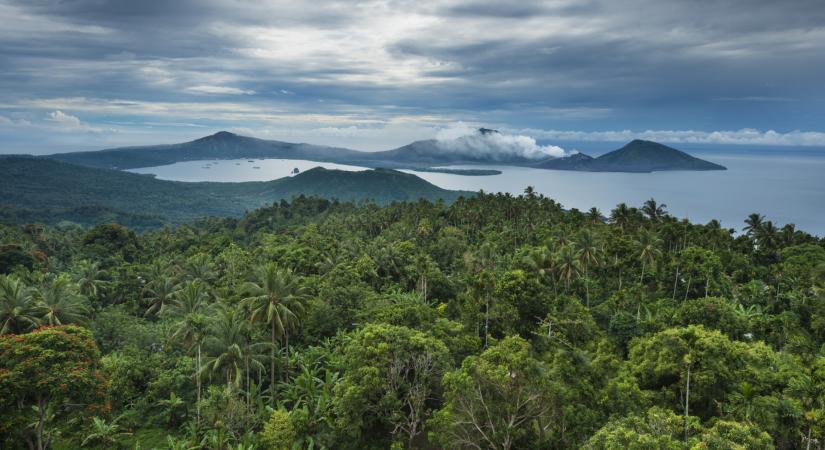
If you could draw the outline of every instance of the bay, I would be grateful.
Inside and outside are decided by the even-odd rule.
[[[618,204],[624,202],[631,206],[638,206],[651,197],[664,204],[672,215],[699,223],[717,219],[726,227],[741,230],[745,218],[756,211],[779,226],[792,222],[800,229],[820,236],[825,235],[825,155],[814,153],[789,154],[785,153],[750,155],[730,152],[710,153],[703,152],[702,158],[724,165],[729,170],[704,172],[684,171],[645,173],[600,173],[547,170],[495,165],[445,166],[458,169],[482,168],[502,171],[501,175],[473,176],[407,171],[445,189],[496,192],[508,192],[515,195],[522,193],[527,186],[561,203],[564,207],[585,210],[595,206],[606,215]],[[330,169],[363,170],[363,167],[300,160],[269,159],[252,160],[188,161],[165,166],[135,169],[131,172],[156,174],[158,178],[171,180],[232,182],[269,180],[289,176],[294,167],[302,171],[318,166]]]

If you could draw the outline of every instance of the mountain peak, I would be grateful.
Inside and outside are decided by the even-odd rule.
[[[206,137],[208,138],[217,139],[224,139],[235,138],[239,136],[235,134],[227,131],[220,131],[212,135]]]
[[[497,134],[500,132],[497,130],[491,129],[483,127],[482,127],[478,129],[478,132],[482,135]]]
[[[208,143],[228,143],[233,142],[243,137],[228,131],[220,131],[211,135],[205,136],[195,140],[191,142],[194,143],[204,144]]]

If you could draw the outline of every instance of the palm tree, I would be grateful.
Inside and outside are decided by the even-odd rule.
[[[145,313],[147,316],[151,314],[162,315],[166,306],[171,302],[180,287],[172,277],[166,276],[163,276],[150,282],[146,290],[147,295],[144,299],[150,304]]]
[[[627,227],[629,226],[632,219],[633,214],[631,209],[624,203],[620,203],[616,208],[612,210],[609,218],[610,222],[618,226],[623,233],[625,232]]]
[[[240,386],[246,374],[246,382],[247,404],[250,400],[250,383],[249,376],[252,369],[263,369],[263,362],[265,355],[259,351],[268,347],[270,343],[255,342],[254,337],[248,321],[244,319],[240,309],[235,307],[225,307],[220,310],[217,318],[211,323],[210,332],[204,343],[208,357],[203,370],[209,370],[213,373],[224,373],[228,385]]]
[[[117,422],[118,418],[108,423],[105,419],[103,419],[94,416],[92,424],[92,432],[83,439],[81,446],[86,447],[87,444],[94,443],[98,443],[104,447],[102,448],[113,448],[117,443],[118,438],[129,433],[121,431],[121,427]]]
[[[577,254],[571,246],[567,245],[561,247],[556,256],[556,261],[555,265],[558,276],[560,280],[564,280],[565,284],[565,292],[569,292],[570,281],[580,275],[580,262]]]
[[[762,225],[764,221],[765,217],[757,213],[751,213],[745,221],[746,225],[743,229],[748,236],[753,236]]]
[[[637,245],[639,249],[639,258],[642,262],[642,266],[640,278],[640,283],[643,283],[646,266],[653,266],[658,258],[662,255],[660,248],[661,244],[661,240],[655,232],[645,229],[641,229]]]
[[[601,211],[595,207],[591,207],[586,214],[588,221],[594,224],[603,222],[603,217]]]
[[[782,227],[780,235],[780,240],[783,247],[791,246],[795,244],[796,238],[796,229],[794,224],[787,224]]]
[[[498,261],[498,257],[493,246],[485,241],[476,252],[467,252],[464,256],[464,264],[472,275],[475,282],[472,287],[483,297],[484,303],[484,347],[487,348],[489,340],[489,325],[491,301],[492,282],[493,278],[492,274]]]
[[[34,295],[36,302],[36,308],[41,318],[40,323],[50,325],[61,325],[75,323],[84,323],[89,312],[88,300],[80,294],[76,285],[72,283],[67,274],[61,274],[35,290]]]
[[[6,334],[11,333],[15,334],[24,332],[37,327],[38,323],[37,313],[30,289],[23,284],[20,280],[12,276],[6,276],[0,275],[0,334]]]
[[[281,268],[272,262],[259,268],[257,272],[257,282],[248,282],[244,284],[243,289],[247,296],[242,300],[250,312],[250,320],[254,323],[268,323],[270,328],[271,348],[270,377],[271,389],[275,389],[275,348],[278,338],[284,336],[286,351],[286,367],[289,361],[289,350],[288,341],[289,331],[297,325],[300,315],[304,310],[305,289],[300,285],[300,280],[291,270]],[[286,370],[286,379],[288,380],[288,366]]]
[[[766,221],[757,228],[755,232],[755,236],[760,248],[768,250],[775,249],[778,243],[779,233],[778,228],[774,225],[772,221]]]
[[[209,328],[209,332],[204,341],[207,357],[206,362],[202,370],[209,370],[213,373],[224,373],[227,385],[239,386],[243,377],[244,363],[244,354],[243,349],[245,332],[244,328],[246,324],[237,310],[230,307],[220,308],[219,314]]]
[[[658,222],[667,215],[666,204],[659,204],[652,198],[645,202],[641,209],[642,212],[647,215],[650,220],[654,222]]]
[[[106,284],[103,280],[106,275],[105,271],[101,270],[98,262],[92,262],[88,260],[82,260],[74,263],[74,271],[75,281],[79,288],[79,292],[88,298],[93,299],[97,297],[102,287]]]
[[[199,281],[190,281],[185,284],[183,288],[176,292],[172,301],[165,310],[166,315],[178,318],[170,339],[183,343],[190,349],[196,348],[197,354],[195,375],[197,387],[197,419],[200,424],[200,404],[202,388],[201,378],[202,360],[202,345],[207,333],[208,325],[208,314],[211,308],[209,304],[210,295],[204,284]]]
[[[185,267],[185,273],[190,280],[200,279],[201,280],[208,281],[212,279],[216,276],[215,266],[210,256],[204,253],[199,253],[187,259]]]
[[[163,408],[168,415],[167,427],[171,428],[176,427],[178,422],[178,413],[181,409],[185,411],[186,403],[182,398],[178,397],[175,392],[171,392],[169,398],[160,400],[156,403]]]
[[[590,228],[584,228],[577,233],[575,240],[575,244],[579,260],[584,269],[584,273],[586,293],[586,304],[589,308],[589,297],[588,272],[589,266],[599,266],[602,261],[602,256],[603,250],[597,235]]]

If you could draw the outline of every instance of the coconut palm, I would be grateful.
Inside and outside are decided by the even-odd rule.
[[[652,198],[643,203],[641,210],[651,221],[658,222],[667,215],[666,204],[659,204]]]
[[[40,316],[40,324],[53,325],[62,325],[76,323],[84,323],[90,310],[87,299],[79,293],[78,287],[73,283],[67,274],[60,274],[36,289],[33,294],[36,302],[36,309]]]
[[[589,298],[588,271],[590,266],[598,266],[602,263],[603,249],[598,237],[590,228],[583,228],[575,237],[575,245],[578,257],[584,272],[586,296],[586,304],[589,308]]]
[[[772,221],[766,221],[759,226],[754,235],[761,249],[767,249],[765,250],[775,249],[779,241],[779,231]]]
[[[561,247],[556,255],[556,259],[555,266],[558,278],[564,281],[565,285],[565,292],[569,291],[570,282],[575,278],[579,276],[581,272],[581,268],[578,256],[573,248],[569,244]]]
[[[147,316],[153,314],[162,315],[166,306],[173,300],[180,286],[173,277],[165,276],[161,277],[150,282],[145,291],[145,300],[149,305],[145,313]]]
[[[782,227],[780,234],[780,239],[781,245],[785,247],[794,245],[796,242],[796,236],[797,232],[794,224],[787,224]]]
[[[211,324],[208,335],[205,340],[204,347],[208,356],[205,364],[202,370],[214,373],[223,373],[226,378],[227,385],[233,385],[240,388],[244,375],[246,375],[247,393],[249,388],[249,374],[251,369],[263,369],[264,355],[259,351],[269,347],[269,343],[255,342],[249,323],[243,316],[241,309],[234,307],[224,307],[219,310],[216,318]]]
[[[0,275],[0,334],[6,334],[11,333],[15,334],[24,332],[37,327],[38,323],[38,319],[36,307],[29,288],[22,282],[14,276],[6,276]]]
[[[210,295],[204,284],[199,281],[189,281],[181,289],[177,291],[165,311],[166,315],[177,319],[170,338],[174,341],[180,342],[190,349],[196,349],[196,364],[195,375],[197,387],[197,419],[200,423],[200,402],[202,390],[201,376],[202,366],[202,346],[208,330],[208,318],[211,307],[209,303]]]
[[[225,375],[227,385],[239,386],[243,378],[245,338],[247,334],[245,329],[246,321],[242,319],[241,314],[234,308],[225,307],[220,309],[215,319],[211,322],[208,333],[204,341],[204,348],[207,355],[205,363],[201,370]]]
[[[588,221],[594,224],[603,222],[603,217],[601,211],[595,207],[590,208],[586,214]]]
[[[95,299],[99,294],[101,289],[105,286],[106,282],[102,280],[106,277],[105,271],[101,270],[98,262],[92,262],[88,260],[82,260],[74,263],[74,276],[80,293],[88,298]]]
[[[753,236],[762,225],[764,221],[765,217],[757,213],[751,213],[745,221],[746,227],[743,228],[747,235]]]
[[[633,213],[631,207],[630,209],[626,203],[620,203],[616,208],[612,210],[609,220],[612,224],[618,225],[623,234],[631,223]]]
[[[658,258],[662,256],[661,245],[661,240],[656,233],[650,230],[642,229],[639,234],[639,237],[637,241],[639,259],[642,263],[640,279],[640,283],[643,283],[646,266],[653,266]]]
[[[250,320],[254,323],[268,323],[270,330],[271,347],[270,374],[270,388],[275,389],[275,347],[278,339],[284,337],[286,352],[286,366],[288,366],[289,356],[288,336],[290,331],[295,328],[299,320],[299,316],[304,312],[305,289],[300,285],[300,280],[291,270],[281,268],[273,263],[269,263],[257,269],[257,281],[244,283],[243,290],[247,296],[242,301],[250,312]],[[288,367],[285,367],[287,381],[288,379]]]
[[[211,257],[204,253],[199,253],[187,259],[185,266],[185,272],[188,279],[193,280],[198,279],[208,281],[216,277],[216,272],[215,265]]]

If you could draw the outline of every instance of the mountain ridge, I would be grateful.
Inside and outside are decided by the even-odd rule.
[[[270,181],[231,183],[205,182],[185,182],[161,180],[152,176],[116,170],[80,166],[45,158],[14,155],[0,157],[0,221],[19,223],[44,222],[53,224],[65,220],[85,224],[105,222],[119,222],[141,228],[151,228],[169,224],[178,224],[209,216],[237,217],[248,211],[281,200],[288,200],[301,195],[348,201],[373,201],[379,204],[418,199],[454,201],[459,197],[473,195],[469,192],[442,189],[414,175],[387,169],[377,169],[352,172],[314,168],[293,176]]]
[[[724,166],[694,157],[684,152],[657,142],[639,139],[635,139],[618,149],[594,158],[585,154],[579,153],[569,156],[539,163],[537,167],[546,169],[586,171],[595,172],[617,172],[646,173],[660,171],[672,171],[685,170],[694,171],[727,170]]]
[[[370,168],[414,169],[445,165],[476,164],[492,164],[530,167],[544,169],[586,171],[639,172],[678,170],[726,170],[723,166],[697,158],[679,150],[656,142],[636,139],[616,150],[595,158],[582,153],[556,158],[548,155],[541,160],[532,154],[521,154],[517,152],[477,151],[473,139],[499,135],[498,131],[481,127],[475,135],[462,136],[451,141],[421,140],[390,150],[367,152],[338,147],[260,139],[223,131],[184,143],[125,147],[92,151],[53,154],[45,157],[65,162],[90,167],[122,170],[165,165],[183,161],[217,159],[271,158],[296,159],[354,165]]]

